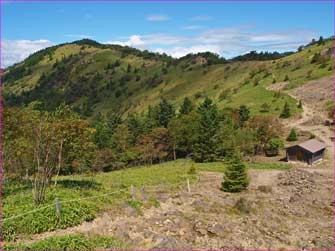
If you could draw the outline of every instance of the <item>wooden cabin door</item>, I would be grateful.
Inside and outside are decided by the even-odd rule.
[[[297,160],[301,161],[302,159],[302,152],[301,151],[297,151],[296,155],[297,159]]]

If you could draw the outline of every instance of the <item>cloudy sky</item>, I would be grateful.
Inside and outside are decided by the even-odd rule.
[[[297,2],[293,3],[283,2],[212,2],[208,3],[200,2],[137,2],[94,2],[52,2],[44,3],[2,2],[1,66],[6,67],[24,59],[32,53],[43,48],[56,44],[87,38],[93,39],[102,43],[126,45],[141,49],[147,49],[155,52],[166,53],[174,57],[180,57],[190,53],[209,51],[217,53],[224,57],[229,58],[252,50],[265,51],[281,51],[294,50],[299,46],[307,43],[312,39],[321,36],[328,37],[334,34],[334,4],[331,0],[327,2]]]

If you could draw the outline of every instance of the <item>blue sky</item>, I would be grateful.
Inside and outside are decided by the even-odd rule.
[[[14,2],[2,3],[2,65],[6,67],[27,57],[30,53],[51,45],[86,38],[90,38],[103,43],[115,43],[158,52],[164,52],[175,57],[179,57],[192,52],[211,51],[228,58],[253,50],[276,50],[281,51],[294,50],[300,45],[320,36],[328,37],[334,34],[334,2],[297,2],[293,3],[277,2],[166,2],[75,2],[50,2],[46,3],[38,2],[32,3]]]

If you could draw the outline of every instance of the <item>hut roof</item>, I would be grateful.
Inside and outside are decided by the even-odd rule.
[[[314,153],[325,148],[326,148],[326,144],[323,142],[319,141],[315,139],[312,139],[305,141],[297,145],[312,153]]]

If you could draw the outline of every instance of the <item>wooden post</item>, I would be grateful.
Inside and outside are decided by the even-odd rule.
[[[55,200],[56,208],[56,212],[57,216],[60,216],[60,210],[61,212],[60,206],[60,202],[58,197],[57,196]]]
[[[190,193],[191,192],[190,187],[189,178],[187,178],[187,183],[188,193]]]
[[[131,184],[131,189],[132,199],[135,200],[136,199],[135,196],[134,186],[132,185]]]

